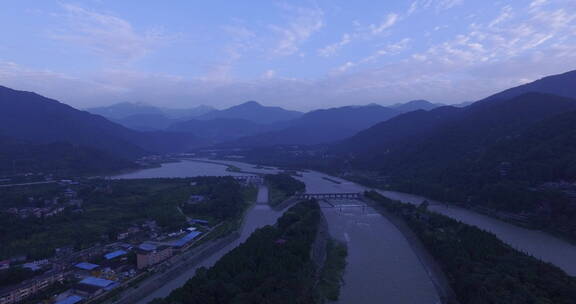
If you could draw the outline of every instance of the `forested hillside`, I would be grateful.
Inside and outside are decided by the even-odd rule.
[[[320,222],[320,209],[315,201],[307,201],[298,204],[290,209],[280,218],[275,226],[267,226],[257,230],[250,236],[246,242],[231,251],[222,258],[212,267],[208,269],[202,268],[196,271],[196,275],[182,287],[176,290],[167,298],[163,300],[157,300],[153,303],[209,304],[214,303],[300,303],[305,304],[316,303],[318,299],[314,288],[318,269],[311,259],[311,252],[317,233]]]
[[[467,225],[442,215],[427,211],[425,204],[419,207],[390,200],[381,196],[374,191],[367,195],[389,212],[402,218],[418,236],[445,272],[461,304],[512,304],[543,303],[566,304],[573,303],[576,296],[576,279],[569,276],[560,269],[514,249],[500,240],[494,235],[473,226]]]

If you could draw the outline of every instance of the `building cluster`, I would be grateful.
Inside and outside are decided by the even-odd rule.
[[[31,279],[14,286],[8,287],[0,290],[0,304],[8,304],[19,303],[36,294],[46,289],[56,283],[63,283],[68,273],[64,271],[57,271],[53,272],[51,271]]]
[[[182,260],[180,254],[189,249],[199,240],[202,233],[210,228],[210,222],[200,219],[192,219],[188,221],[192,227],[171,233],[163,232],[154,220],[148,220],[128,227],[111,237],[112,243],[106,244],[98,244],[92,247],[78,251],[71,246],[56,249],[54,256],[48,259],[32,261],[26,256],[17,256],[0,262],[0,271],[9,271],[19,268],[27,268],[35,272],[33,277],[15,285],[0,287],[0,304],[15,304],[37,299],[48,299],[42,303],[59,304],[70,304],[83,303],[104,295],[120,286],[129,286],[130,282],[136,280],[147,273],[159,271]],[[43,218],[53,216],[68,210],[82,210],[83,202],[74,188],[77,183],[71,180],[55,181],[62,186],[57,193],[44,196],[25,197],[21,207],[4,210],[21,218]],[[207,198],[203,196],[192,196],[190,202],[202,201]],[[245,182],[253,182],[258,180],[251,178],[245,178]],[[53,295],[55,290],[65,290],[57,295]],[[110,191],[105,187],[97,191]],[[55,283],[59,288],[54,289]]]
[[[54,297],[49,303],[62,304],[69,304],[82,303],[100,296],[112,290],[149,271],[156,271],[165,262],[170,263],[171,257],[176,259],[178,254],[190,248],[198,239],[201,232],[192,227],[174,234],[170,237],[163,235],[152,240],[145,241],[136,245],[122,242],[118,242],[103,246],[98,246],[69,254],[64,254],[48,260],[42,260],[24,263],[25,258],[0,261],[0,271],[10,269],[10,267],[26,267],[39,272],[45,269],[50,269],[42,274],[16,285],[0,289],[0,304],[13,304],[22,302],[45,291],[58,282],[67,289]],[[146,227],[156,227],[154,221],[145,223]],[[133,229],[126,232],[137,232]]]
[[[22,207],[13,207],[5,210],[7,213],[12,214],[20,218],[43,218],[55,216],[62,213],[67,208],[71,208],[76,212],[81,212],[83,203],[83,200],[79,198],[76,191],[68,187],[58,195],[48,199],[40,197],[28,197],[26,204]],[[69,186],[69,183],[65,184]]]

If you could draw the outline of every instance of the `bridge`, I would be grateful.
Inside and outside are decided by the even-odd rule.
[[[262,184],[264,180],[263,181],[263,177],[256,175],[224,175],[220,176],[214,176],[217,177],[222,178],[226,177],[230,177],[243,184]]]
[[[294,198],[299,199],[361,199],[363,195],[362,194],[361,192],[356,192],[354,193],[306,193],[295,195]]]

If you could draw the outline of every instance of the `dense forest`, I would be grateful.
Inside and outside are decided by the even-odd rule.
[[[192,188],[192,194],[205,198],[198,202],[189,204],[183,204],[182,209],[187,214],[193,214],[210,220],[217,221],[227,220],[240,215],[247,206],[248,202],[246,200],[244,193],[247,190],[241,186],[238,182],[231,177],[204,177],[195,179],[195,184]]]
[[[299,192],[304,192],[306,187],[305,183],[293,177],[289,174],[283,173],[276,174],[269,174],[265,176],[265,181],[269,187],[269,197],[270,195],[269,203],[273,206],[278,205],[289,197]]]
[[[231,178],[221,178],[201,177],[192,179],[177,179],[107,180],[85,180],[74,186],[82,202],[80,206],[76,205],[67,205],[62,202],[63,192],[66,188],[55,184],[5,188],[0,189],[0,259],[22,254],[34,259],[52,256],[57,248],[65,248],[84,249],[100,242],[116,241],[116,236],[130,227],[138,226],[151,219],[161,231],[169,232],[188,227],[185,215],[210,219],[216,223],[238,217],[247,205],[245,201],[247,188],[243,188]],[[64,204],[64,211],[56,215],[48,217],[33,217],[21,218],[7,212],[8,208],[19,206],[41,207],[47,198],[51,200],[55,197],[59,197],[60,204]],[[184,214],[177,208],[183,205],[196,190],[204,193],[210,198],[209,203],[199,205],[194,208],[184,208]],[[30,196],[36,198],[35,203],[29,203]],[[193,181],[197,186],[190,186]]]
[[[315,288],[317,277],[317,267],[311,258],[311,254],[321,219],[321,212],[315,201],[304,201],[291,208],[278,220],[276,225],[262,228],[255,231],[246,242],[231,251],[223,257],[212,267],[208,269],[202,268],[196,271],[196,275],[183,286],[175,291],[167,298],[163,300],[156,299],[155,303],[203,304],[220,303],[274,303],[278,304],[287,303],[317,303],[318,297]]]
[[[67,143],[31,144],[14,141],[0,136],[0,176],[8,176],[30,172],[39,173],[52,174],[58,176],[79,176],[101,174],[108,174],[115,171],[138,168],[136,164],[127,160],[115,157],[93,148]]]
[[[576,280],[555,266],[518,251],[501,241],[494,235],[473,226],[468,225],[439,214],[427,211],[425,204],[418,206],[392,201],[374,192],[368,192],[367,196],[390,212],[403,218],[424,244],[443,269],[462,304],[507,304],[546,303],[563,304],[574,303],[576,296]]]

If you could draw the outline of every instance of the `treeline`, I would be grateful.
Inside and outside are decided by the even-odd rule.
[[[170,232],[188,227],[185,215],[177,209],[197,190],[209,197],[207,202],[193,208],[182,210],[188,216],[221,220],[240,215],[242,211],[247,205],[242,188],[231,178],[218,178],[202,177],[197,178],[147,179],[125,180],[85,180],[75,188],[83,202],[81,207],[66,207],[62,213],[54,216],[42,218],[31,217],[22,219],[0,209],[0,260],[18,255],[25,255],[33,259],[38,259],[52,256],[57,248],[85,249],[98,243],[115,241],[118,234],[126,231],[129,227],[140,225],[147,221],[153,220],[162,231]],[[58,194],[54,190],[54,186],[39,185],[35,186],[11,188],[5,192],[0,192],[0,198],[18,198],[23,200],[29,196],[50,198]],[[194,181],[198,186],[191,186]],[[62,193],[62,188],[55,188]]]
[[[10,175],[33,172],[36,173],[49,173],[58,176],[70,176],[104,174],[115,172],[122,170],[139,168],[136,164],[128,160],[115,157],[101,151],[92,148],[66,143],[34,144],[11,142],[0,137],[0,175]]]
[[[195,180],[196,185],[192,187],[192,194],[203,196],[205,200],[191,204],[183,204],[182,208],[185,213],[220,221],[230,219],[241,214],[248,204],[244,196],[246,189],[241,186],[238,182],[231,177],[200,177]]]
[[[286,199],[291,196],[299,192],[304,192],[307,186],[302,181],[298,180],[290,175],[285,173],[279,173],[277,174],[271,174],[265,175],[265,181],[269,187],[269,197],[270,195],[269,203],[274,206],[279,204]]]
[[[555,266],[518,251],[506,244],[490,233],[439,214],[427,211],[426,205],[416,206],[393,201],[382,196],[375,192],[370,192],[366,195],[392,213],[403,218],[417,235],[444,270],[461,304],[507,304],[546,303],[563,304],[576,303],[576,280]]]
[[[0,288],[20,283],[24,281],[42,273],[42,270],[34,271],[30,269],[21,267],[12,267],[8,269],[0,270]]]
[[[311,258],[311,253],[317,233],[321,218],[321,212],[315,201],[304,201],[289,209],[277,222],[275,226],[267,226],[257,230],[242,244],[228,253],[209,269],[201,268],[196,271],[196,275],[182,287],[176,290],[167,298],[162,300],[158,299],[153,303],[177,304],[270,303],[317,303],[318,297],[314,288],[317,278],[317,268]]]

